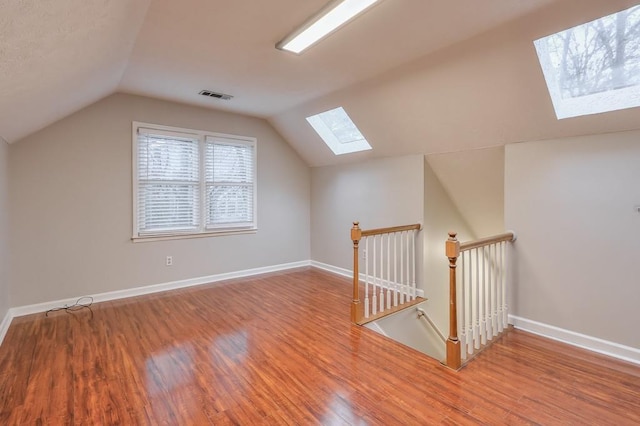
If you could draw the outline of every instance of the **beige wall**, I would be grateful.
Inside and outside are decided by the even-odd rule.
[[[359,221],[363,229],[367,229],[417,223],[422,221],[423,213],[423,156],[407,156],[381,159],[345,165],[311,168],[311,252],[312,260],[347,269],[352,270],[353,254],[350,231],[353,221]]]
[[[475,237],[428,162],[425,158],[424,165],[424,223],[423,227],[424,249],[424,260],[425,294],[428,300],[422,307],[427,311],[433,320],[443,333],[448,337],[449,279],[448,261],[444,254],[445,241],[447,240],[449,231],[457,232],[460,241],[468,241]]]
[[[511,145],[506,146],[505,191],[505,219],[507,228],[514,230],[518,236],[515,246],[515,274],[517,281],[512,297],[510,310],[514,315],[640,349],[640,334],[637,329],[640,318],[638,303],[640,299],[640,214],[633,207],[640,205],[640,131],[629,132]]]
[[[15,306],[173,281],[309,259],[309,196],[309,169],[265,120],[130,95],[115,94],[10,146],[11,271],[10,303]],[[131,243],[132,221],[131,122],[135,121],[257,137],[258,141],[258,234],[137,243]],[[164,266],[166,255],[173,255],[173,267]]]
[[[442,361],[446,360],[446,353],[445,344],[441,339],[433,328],[429,325],[425,319],[417,316],[417,308],[425,309],[425,305],[429,302],[424,302],[414,307],[402,310],[394,314],[385,317],[372,323],[367,324],[366,326],[408,346],[413,348],[430,356],[435,359]]]
[[[442,184],[455,206],[471,229],[476,237],[480,238],[497,234],[504,232],[504,146],[430,155],[426,156],[427,161]]]
[[[9,259],[9,218],[8,214],[9,208],[8,160],[9,152],[9,145],[0,137],[0,322],[3,320],[10,305],[9,294],[9,269],[10,264]]]

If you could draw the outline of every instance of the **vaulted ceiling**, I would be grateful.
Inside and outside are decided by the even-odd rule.
[[[0,136],[12,143],[118,90],[267,118],[310,166],[369,157],[421,153],[436,153],[499,145],[511,142],[625,129],[637,126],[637,109],[559,122],[555,119],[532,45],[533,39],[636,4],[628,0],[482,0],[386,0],[300,56],[276,50],[273,45],[325,4],[328,0],[178,0],[0,0]],[[372,152],[337,158],[324,146],[303,118],[341,104],[373,145]],[[197,95],[203,88],[235,95],[231,101],[221,101]]]

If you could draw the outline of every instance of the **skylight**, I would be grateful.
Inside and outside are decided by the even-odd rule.
[[[640,106],[640,5],[540,39],[534,42],[553,104],[558,119],[601,113]]]
[[[341,106],[337,108],[312,116],[306,118],[309,123],[328,146],[336,155],[338,155],[373,149],[342,107]]]

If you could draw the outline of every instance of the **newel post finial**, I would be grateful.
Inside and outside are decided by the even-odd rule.
[[[448,235],[449,237],[446,243],[446,255],[450,261],[450,267],[451,265],[451,259],[459,257],[460,251],[460,244],[456,237],[458,233],[454,232],[449,232]],[[454,260],[453,265],[455,269],[455,262]]]
[[[353,226],[351,230],[351,238],[355,246],[359,242],[362,237],[362,231],[360,227],[359,226],[359,222],[354,220],[353,225]]]

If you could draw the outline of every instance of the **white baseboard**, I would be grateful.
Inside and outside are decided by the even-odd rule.
[[[297,268],[301,267],[310,266],[310,261],[303,261],[257,268],[188,279],[146,286],[108,292],[90,295],[96,303],[101,302],[132,297],[200,285],[226,280]],[[9,311],[11,318],[42,312],[58,307],[75,303],[78,299],[78,296],[73,298],[65,299],[11,308]]]
[[[351,269],[349,270],[331,265],[316,261],[312,260],[310,263],[312,267],[320,269],[339,275],[349,278],[353,277]]]
[[[310,263],[311,266],[320,269],[339,275],[349,278],[353,278],[353,271],[343,268],[335,266],[312,260]],[[424,289],[416,289],[416,295],[424,298]],[[365,275],[360,272],[360,280],[363,281],[365,280]],[[386,288],[391,286],[384,284],[389,282],[385,280],[381,286]]]
[[[11,315],[11,310],[9,309],[6,314],[1,323],[0,324],[0,344],[1,344],[8,330],[10,325],[13,318]]]
[[[515,328],[578,347],[609,356],[640,365],[640,349],[635,348],[575,332],[513,315],[509,315],[509,323],[514,325]]]

